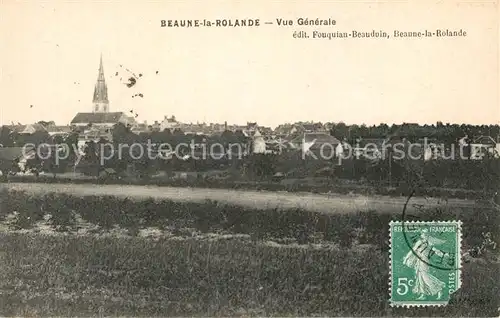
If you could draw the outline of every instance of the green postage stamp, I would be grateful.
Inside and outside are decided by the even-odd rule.
[[[461,221],[443,221],[420,222],[408,221],[402,222],[393,220],[390,224],[390,306],[442,306],[447,304],[451,294],[460,288],[461,282]]]

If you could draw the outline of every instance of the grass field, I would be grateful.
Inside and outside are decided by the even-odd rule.
[[[183,188],[148,186],[119,185],[65,184],[19,183],[0,184],[0,189],[10,189],[43,195],[52,192],[70,194],[78,196],[101,196],[108,195],[117,197],[143,200],[147,198],[166,199],[184,202],[203,202],[209,199],[220,202],[252,208],[266,209],[270,208],[291,209],[301,208],[310,211],[326,213],[353,213],[361,211],[375,210],[400,214],[406,199],[405,197],[395,197],[372,195],[320,194],[241,190],[197,188]],[[414,206],[433,207],[446,205],[450,207],[463,208],[469,208],[477,204],[474,200],[429,198],[414,197],[408,208],[408,212],[417,212]]]
[[[388,259],[386,254],[366,246],[346,250],[334,248],[326,249],[271,247],[258,242],[238,240],[199,241],[195,240],[153,240],[134,237],[74,237],[15,234],[2,234],[0,249],[0,309],[2,316],[84,316],[97,315],[161,316],[170,315],[236,316],[245,315],[303,316],[307,315],[340,316],[350,315],[361,316],[417,316],[486,316],[495,314],[498,306],[498,272],[486,264],[476,262],[467,264],[463,270],[463,286],[451,303],[443,308],[421,309],[390,308],[387,302]]]
[[[500,281],[499,261],[489,258],[473,259],[462,266],[462,286],[448,305],[440,308],[390,308],[388,301],[388,221],[396,216],[386,212],[322,214],[300,209],[288,210],[249,208],[225,205],[212,201],[183,203],[165,200],[139,199],[133,200],[110,196],[77,196],[65,194],[41,194],[0,190],[0,316],[7,316],[224,316],[498,316]],[[498,213],[475,208],[461,209],[448,208],[421,211],[420,220],[445,219],[461,219],[464,223],[464,249],[477,244],[481,231],[488,231],[498,238]],[[143,237],[140,232],[153,228],[162,235]]]
[[[79,173],[64,173],[55,175],[49,174],[37,176],[21,175],[10,176],[2,180],[14,183],[41,183],[46,185],[55,184],[68,184],[115,185],[157,186],[164,187],[189,187],[205,189],[217,189],[257,191],[270,191],[274,192],[283,191],[295,193],[325,193],[348,194],[353,193],[366,196],[378,196],[401,197],[402,193],[406,191],[404,184],[392,183],[380,183],[374,184],[355,181],[348,179],[338,179],[332,180],[328,178],[315,177],[301,178],[287,178],[280,181],[276,180],[258,181],[224,179],[220,180],[192,179],[187,180],[173,179],[163,176],[142,179],[134,177],[114,178],[101,178],[83,175]],[[441,184],[433,184],[419,189],[415,192],[414,197],[424,197],[466,199],[472,200],[485,198],[484,190],[474,182],[472,177],[467,177],[469,184],[476,185],[469,189],[464,188],[465,185],[461,184],[462,187],[455,188]],[[490,175],[490,179],[495,180],[494,173]],[[454,174],[461,175],[456,170],[452,170]]]

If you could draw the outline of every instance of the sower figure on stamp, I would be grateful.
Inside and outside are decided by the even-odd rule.
[[[403,260],[403,264],[415,270],[415,284],[412,290],[414,294],[421,295],[416,299],[421,300],[425,298],[425,296],[437,296],[438,301],[442,296],[442,291],[446,284],[434,276],[430,273],[430,269],[428,265],[430,252],[432,250],[436,255],[441,256],[442,252],[436,249],[433,249],[433,246],[445,243],[446,241],[432,237],[427,234],[427,229],[423,229],[419,238],[415,243],[412,250],[409,251]]]

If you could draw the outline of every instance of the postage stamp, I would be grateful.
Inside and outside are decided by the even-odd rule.
[[[428,222],[402,221],[391,221],[390,226],[390,305],[395,307],[400,306],[445,306],[449,301],[450,295],[460,288],[461,284],[461,221],[432,221]]]

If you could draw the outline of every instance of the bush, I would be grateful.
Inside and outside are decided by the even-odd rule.
[[[67,206],[66,203],[67,201],[71,200],[71,197],[65,194],[59,194],[49,193],[41,200],[42,206],[42,210],[46,213],[51,215],[49,222],[53,226],[59,231],[66,231],[70,229],[75,227],[76,223],[75,215],[74,210]]]
[[[35,223],[33,219],[31,219],[28,215],[22,214],[16,214],[16,215],[13,221],[9,224],[10,229],[14,230],[31,229]]]

